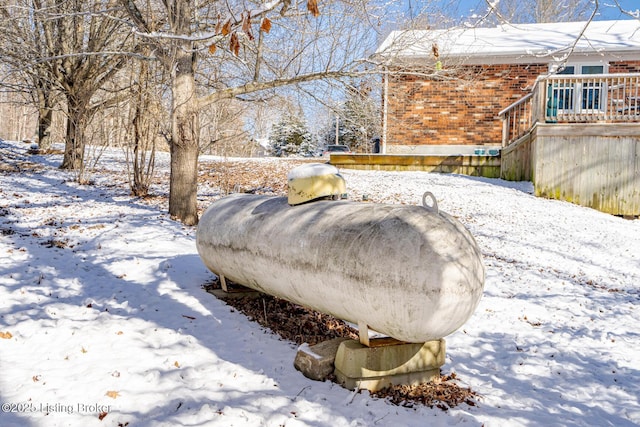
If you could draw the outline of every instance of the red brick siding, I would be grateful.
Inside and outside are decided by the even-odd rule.
[[[503,65],[469,66],[460,67],[454,74],[447,74],[442,77],[429,78],[412,75],[390,75],[388,85],[387,132],[387,144],[398,145],[416,145],[463,144],[467,145],[486,144],[493,145],[500,144],[502,139],[502,124],[497,116],[499,112],[528,93],[539,75],[548,73],[548,64]],[[609,73],[640,72],[640,61],[611,62]]]
[[[636,73],[640,72],[640,61],[627,61],[625,62],[619,61],[615,62],[609,62],[609,73]]]

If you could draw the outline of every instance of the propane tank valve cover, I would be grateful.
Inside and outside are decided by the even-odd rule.
[[[288,205],[297,205],[311,201],[326,198],[332,198],[339,199],[342,194],[346,193],[346,186],[344,178],[340,175],[338,169],[334,166],[322,163],[309,163],[297,167],[291,170],[288,175]]]

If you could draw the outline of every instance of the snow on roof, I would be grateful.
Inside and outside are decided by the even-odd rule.
[[[378,54],[395,57],[410,58],[418,58],[433,57],[432,46],[437,45],[441,58],[459,58],[480,59],[484,59],[490,63],[489,58],[531,59],[531,55],[547,61],[561,59],[571,52],[571,49],[575,42],[574,54],[588,55],[623,54],[634,53],[640,60],[640,23],[636,20],[613,20],[609,21],[573,22],[533,24],[504,24],[491,28],[458,27],[444,30],[417,30],[395,31],[391,33],[377,50]]]

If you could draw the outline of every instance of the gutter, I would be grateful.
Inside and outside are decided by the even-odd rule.
[[[388,84],[389,74],[388,68],[385,65],[383,75],[384,80],[383,91],[383,101],[382,134],[380,152],[380,154],[386,154],[388,125],[387,121],[388,115],[388,92],[389,82]]]

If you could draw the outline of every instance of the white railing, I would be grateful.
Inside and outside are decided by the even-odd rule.
[[[561,75],[551,76],[538,81],[538,90],[546,89],[545,121],[550,122],[558,121],[567,122],[622,121],[638,121],[640,112],[640,74],[609,74],[607,75]]]
[[[530,130],[533,125],[533,114],[532,110],[534,94],[530,93],[500,112],[499,115],[502,119],[503,129],[502,133],[503,135],[502,145],[503,147],[525,135]]]
[[[536,122],[557,123],[588,123],[592,122],[605,123],[640,121],[640,73],[627,73],[625,74],[568,75],[541,76],[537,80],[532,92],[499,113],[503,123],[503,147],[525,135]]]

